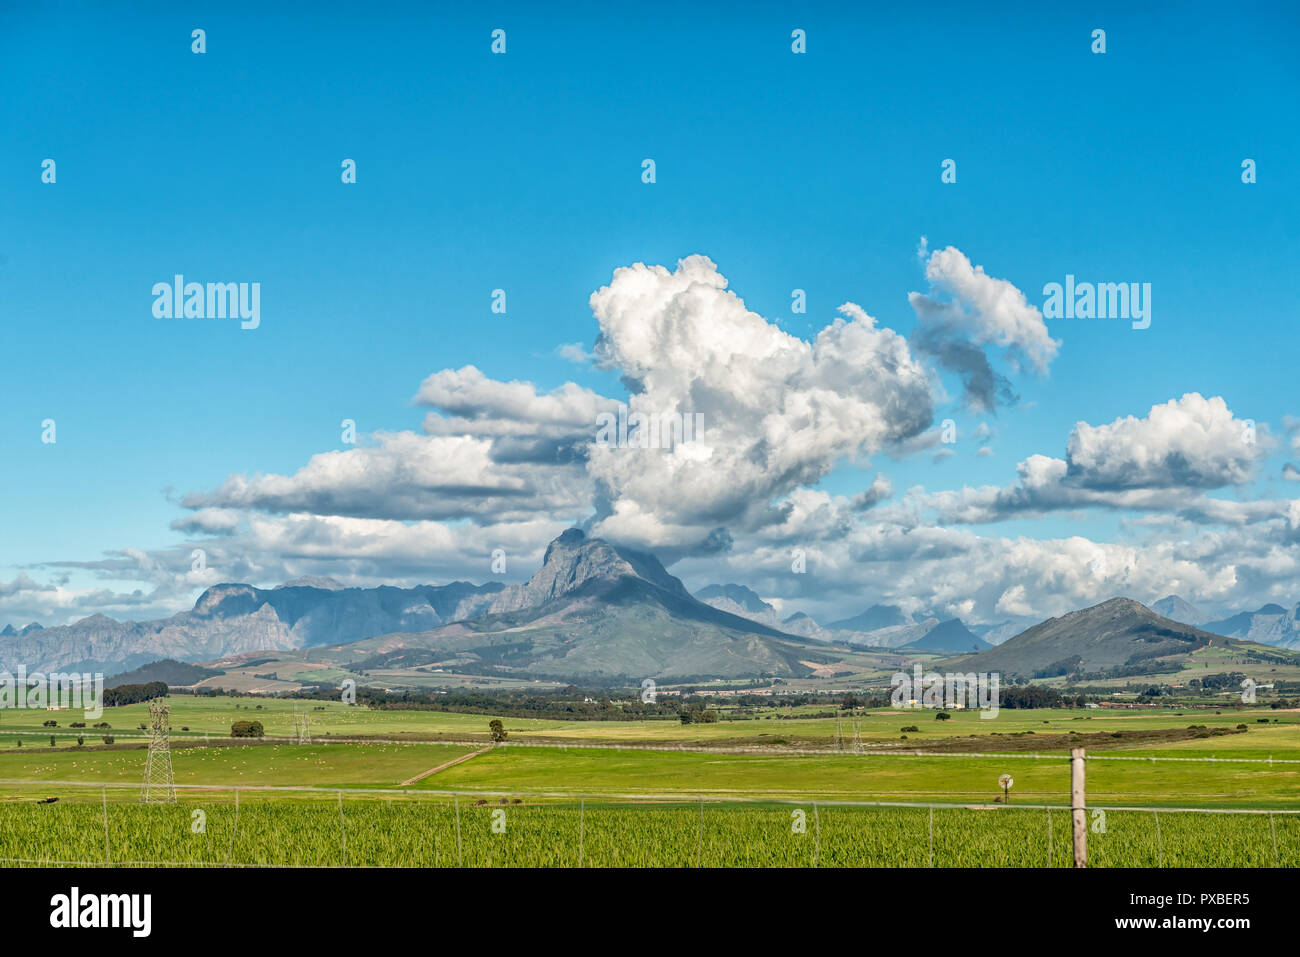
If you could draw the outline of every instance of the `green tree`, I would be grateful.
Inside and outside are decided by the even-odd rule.
[[[504,728],[502,721],[498,719],[492,719],[489,724],[489,728],[491,735],[493,741],[498,743],[506,741],[508,732]]]
[[[258,721],[237,721],[232,723],[231,728],[231,737],[239,737],[260,738],[264,736],[264,729],[262,723]]]

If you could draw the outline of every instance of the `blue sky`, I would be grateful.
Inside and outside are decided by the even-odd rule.
[[[4,379],[0,620],[70,620],[99,609],[126,618],[185,606],[207,580],[185,575],[195,543],[266,585],[294,571],[408,581],[488,577],[476,537],[431,554],[427,571],[411,559],[253,549],[242,533],[211,544],[172,527],[185,494],[215,490],[231,475],[295,475],[315,454],[341,448],[339,421],[354,418],[362,433],[420,431],[426,411],[411,400],[428,375],[473,364],[493,381],[530,381],[542,394],[568,383],[625,400],[619,369],[565,361],[556,347],[597,339],[589,296],[620,267],[707,254],[748,308],[793,335],[810,340],[847,300],[906,337],[919,323],[907,294],[928,289],[920,237],[931,251],[951,246],[1041,307],[1043,284],[1065,278],[1152,283],[1152,327],[1135,332],[1120,320],[1048,320],[1047,331],[1062,344],[1045,374],[1010,374],[1019,402],[995,411],[970,409],[955,378],[938,370],[934,422],[953,417],[962,435],[946,460],[876,448],[842,459],[812,488],[852,497],[884,473],[899,504],[906,491],[1011,486],[1029,455],[1062,456],[1076,421],[1099,426],[1191,393],[1222,398],[1236,420],[1254,419],[1276,442],[1243,482],[1203,488],[1213,498],[1287,501],[1299,487],[1282,479],[1295,392],[1296,104],[1300,15],[1289,4],[1167,5],[1142,13],[1103,3],[1065,11],[1013,5],[996,14],[941,5],[913,11],[761,4],[708,12],[672,3],[624,15],[595,4],[558,12],[531,5],[337,7],[279,15],[260,5],[137,5],[127,13],[58,4],[0,9],[0,277]],[[857,581],[847,558],[834,573],[786,583],[773,556],[787,546],[740,522],[733,556],[691,556],[674,569],[692,586],[733,579],[817,613],[854,612],[908,579],[907,561]],[[989,539],[1133,541],[1150,510],[1107,505],[1004,517],[974,530]],[[150,286],[179,272],[196,281],[260,281],[262,325],[154,318]],[[1275,541],[1260,533],[1256,552],[1279,549],[1282,573],[1186,583],[1206,603],[1228,606],[1282,596],[1294,546],[1284,520]],[[558,514],[510,537],[521,558],[508,577],[527,575]],[[958,608],[951,594],[915,594],[916,602],[995,620],[994,607]],[[284,513],[253,503],[239,521],[273,521]],[[1033,608],[1055,608],[1050,581],[1037,583]],[[449,529],[486,524],[469,511],[442,519]],[[976,455],[978,423],[990,425],[992,455]],[[1181,523],[1165,541],[1218,532]],[[507,54],[489,52],[493,28],[507,30]],[[807,290],[807,315],[791,314],[793,288]],[[508,292],[506,316],[489,311],[494,288]],[[340,183],[342,159],[357,161],[357,184]],[[807,54],[791,53],[792,29],[807,30]],[[957,183],[939,182],[943,159],[957,160]],[[1241,183],[1242,159],[1257,161],[1258,183]],[[191,53],[192,29],[206,29],[207,53]],[[57,444],[40,442],[43,419],[57,421]],[[1106,29],[1106,53],[1090,52],[1092,29]],[[40,182],[44,158],[57,161],[57,183]],[[656,160],[657,182],[640,182],[645,157]]]

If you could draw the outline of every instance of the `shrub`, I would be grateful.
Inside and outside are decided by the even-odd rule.
[[[114,743],[114,736],[107,734],[103,735],[103,743],[110,745]]]
[[[915,725],[911,725],[907,726],[903,726],[900,730],[905,733],[914,733],[919,732],[919,727]]]

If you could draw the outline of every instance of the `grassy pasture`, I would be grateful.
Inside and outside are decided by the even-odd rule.
[[[1300,712],[1224,707],[1217,709],[1057,709],[1023,710],[1003,709],[992,719],[970,711],[953,711],[950,721],[937,721],[932,711],[879,709],[855,712],[863,742],[875,746],[917,747],[944,737],[988,736],[994,744],[998,735],[1167,729],[1180,729],[1192,724],[1232,728],[1246,722],[1252,732],[1233,739],[1232,747],[1241,746],[1238,739],[1277,729],[1276,746],[1300,751]],[[704,745],[828,747],[836,734],[837,719],[799,717],[834,710],[826,705],[761,710],[733,721],[724,706],[722,720],[714,724],[681,725],[677,720],[614,721],[573,721],[519,717],[502,717],[512,740]],[[332,702],[297,702],[310,717],[312,738],[362,736],[401,740],[437,739],[487,740],[487,723],[494,716],[426,711],[371,710]],[[177,740],[228,737],[232,721],[260,720],[268,736],[293,736],[295,702],[285,699],[170,696],[172,736]],[[98,744],[106,732],[122,743],[146,738],[139,725],[148,721],[147,704],[105,709],[101,719],[113,726],[107,731],[70,728],[72,722],[97,723],[76,710],[54,712],[15,710],[0,712],[0,750],[14,747],[19,739],[25,747],[47,747],[52,733],[61,747],[68,747],[82,734],[88,744]],[[839,724],[846,734],[852,735],[851,717],[844,715]],[[918,727],[903,741],[902,727]],[[42,727],[45,720],[57,720],[58,728]]]
[[[882,755],[827,752],[746,754],[573,747],[543,747],[521,744],[493,749],[408,785],[423,792],[452,791],[468,795],[609,796],[934,802],[959,804],[991,802],[999,793],[996,782],[1003,772],[1014,776],[1013,803],[1060,805],[1067,803],[1069,771],[1065,754],[1037,758],[1014,755]],[[179,785],[225,787],[394,788],[475,748],[420,743],[380,744],[272,744],[173,749],[175,779]],[[1219,752],[1217,761],[1149,761],[1149,757],[1186,757],[1196,752],[1171,750],[1095,754],[1088,767],[1089,803],[1119,806],[1300,808],[1300,764],[1235,763]],[[142,780],[145,751],[138,748],[0,753],[0,798],[60,796],[59,785],[90,784],[129,788]],[[1259,753],[1241,750],[1240,756],[1259,759]]]

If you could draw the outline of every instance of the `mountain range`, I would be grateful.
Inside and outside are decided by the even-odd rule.
[[[1272,604],[1217,620],[1175,594],[1145,606],[1124,597],[1026,627],[1023,619],[975,627],[922,612],[907,615],[896,605],[874,604],[857,615],[821,624],[801,611],[781,619],[776,606],[742,584],[711,584],[693,595],[652,555],[588,537],[575,527],[552,541],[536,574],[520,585],[455,583],[409,587],[352,588],[328,578],[302,578],[268,590],[241,583],[208,587],[189,611],[153,621],[121,622],[98,614],[66,626],[7,628],[0,632],[0,670],[124,672],[161,659],[192,662],[278,652],[311,652],[309,658],[355,669],[426,667],[489,675],[573,679],[805,676],[842,659],[835,645],[966,657],[963,665],[1033,677],[1131,668],[1144,659],[1198,647],[1218,637],[1300,649],[1300,608]]]
[[[1269,603],[1253,612],[1242,612],[1222,620],[1207,622],[1204,627],[1209,630],[1232,637],[1290,649],[1300,649],[1300,603],[1288,609],[1278,604]]]
[[[957,619],[945,621],[923,613],[909,619],[898,606],[876,604],[857,615],[822,626],[805,613],[796,613],[779,622],[776,608],[745,586],[734,584],[718,585],[708,585],[696,593],[696,598],[721,610],[793,633],[823,641],[837,641],[859,646],[889,649],[963,653],[993,647]]]
[[[312,584],[289,583],[269,590],[242,584],[220,584],[205,590],[192,609],[167,618],[141,622],[121,622],[99,614],[66,626],[30,629],[0,635],[0,669],[14,671],[22,664],[29,672],[66,670],[122,672],[163,658],[197,662],[247,652],[292,650],[406,630],[427,628],[483,612],[506,588],[497,582],[479,586],[464,582],[409,588],[344,588],[336,582],[319,580]]]
[[[484,614],[425,631],[390,634],[320,650],[310,657],[355,669],[431,666],[476,674],[562,678],[567,680],[719,677],[802,676],[835,659],[818,643],[698,600],[651,555],[619,547],[570,528],[549,545],[541,567],[527,583],[503,589]],[[717,596],[729,605],[749,600],[735,592]]]

